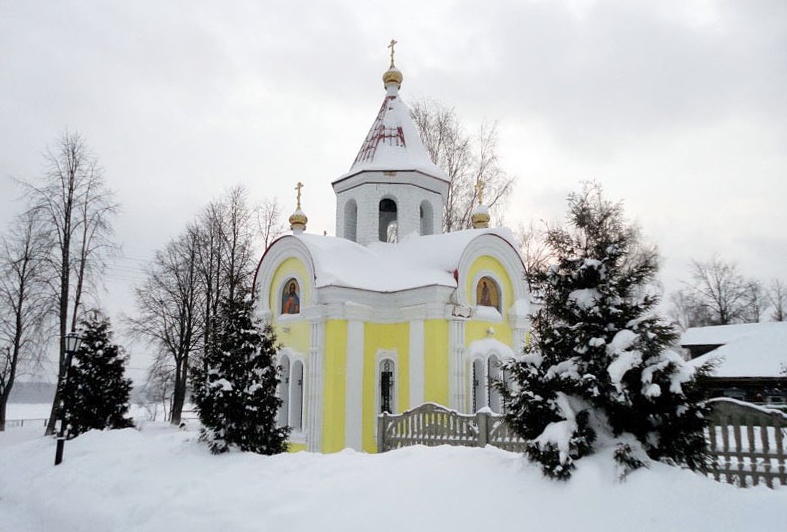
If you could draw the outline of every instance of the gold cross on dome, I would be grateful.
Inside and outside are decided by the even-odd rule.
[[[394,65],[394,56],[395,52],[394,47],[399,42],[393,39],[392,39],[387,47],[391,49],[390,53],[391,63],[390,65],[393,69]]]
[[[476,184],[475,187],[478,204],[481,205],[483,204],[483,191],[485,187],[485,186],[484,182],[480,179],[478,179]]]
[[[297,209],[301,209],[301,189],[305,186],[300,182],[298,182],[295,188],[296,191],[297,189]]]

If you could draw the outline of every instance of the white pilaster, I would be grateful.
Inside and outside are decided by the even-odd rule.
[[[322,452],[322,431],[323,409],[324,357],[325,353],[324,338],[324,325],[322,321],[317,321],[310,324],[311,334],[311,343],[309,353],[309,378],[307,410],[306,414],[307,450],[313,452]]]
[[[449,327],[449,391],[450,403],[449,407],[463,413],[467,410],[466,401],[466,386],[464,353],[465,335],[465,322],[462,320],[451,320]]]
[[[409,384],[410,388],[409,407],[411,409],[421,405],[424,401],[424,374],[425,370],[424,355],[424,324],[423,320],[412,320],[409,324],[410,335],[409,344]]]

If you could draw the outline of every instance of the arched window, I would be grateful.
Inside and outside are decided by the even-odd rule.
[[[290,361],[288,356],[284,355],[280,358],[281,378],[279,387],[280,391],[279,396],[282,401],[278,414],[278,426],[285,426],[289,425],[290,371]]]
[[[379,240],[383,242],[395,242],[398,240],[397,227],[397,206],[395,201],[389,198],[385,198],[380,201],[379,206]]]
[[[489,406],[492,411],[498,413],[502,413],[502,400],[500,392],[495,385],[501,378],[501,363],[497,356],[493,355],[489,357],[487,364],[487,387],[489,402]]]
[[[433,212],[432,205],[427,201],[423,201],[420,206],[419,212],[420,220],[420,235],[429,235],[434,234],[433,219]]]
[[[379,365],[379,413],[387,412],[390,413],[395,413],[395,363],[390,359],[382,359]]]
[[[281,314],[300,314],[300,288],[297,280],[293,278],[288,280],[284,285],[281,297]]]
[[[295,432],[303,429],[303,394],[304,388],[303,384],[304,378],[304,369],[302,361],[295,361],[292,367],[292,376],[290,388],[290,420],[289,424]]]
[[[501,306],[500,289],[495,281],[490,276],[483,276],[478,282],[476,289],[476,305],[480,306],[493,307],[502,313]]]
[[[349,200],[345,206],[344,217],[344,237],[349,240],[356,242],[357,240],[357,205],[355,200]]]
[[[472,371],[472,409],[473,413],[487,406],[486,379],[484,364],[480,359],[473,360]]]

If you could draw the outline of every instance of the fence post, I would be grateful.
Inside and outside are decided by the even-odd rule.
[[[385,436],[388,420],[388,413],[384,411],[378,418],[377,439],[378,453],[386,452]]]
[[[478,426],[478,447],[485,447],[488,443],[489,435],[488,431],[489,423],[489,414],[484,412],[479,412],[476,414]]]

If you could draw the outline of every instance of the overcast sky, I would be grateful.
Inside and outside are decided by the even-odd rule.
[[[252,200],[278,196],[288,216],[295,206],[293,186],[303,181],[303,209],[309,217],[308,232],[334,234],[335,201],[330,182],[348,170],[384,98],[381,76],[388,65],[388,40],[398,39],[396,63],[405,76],[401,93],[405,99],[431,98],[454,108],[471,130],[486,119],[499,121],[501,165],[518,180],[505,218],[512,227],[519,220],[563,218],[568,194],[588,178],[601,182],[609,198],[624,201],[627,213],[662,250],[664,280],[669,289],[688,279],[689,259],[705,260],[716,253],[762,281],[787,277],[787,5],[782,1],[455,1],[167,1],[0,1],[0,231],[21,207],[12,177],[27,179],[41,174],[45,147],[54,143],[65,128],[81,133],[101,163],[122,210],[114,226],[127,258],[110,271],[110,309],[130,305],[127,286],[140,279],[139,268],[192,219],[201,206],[237,184],[247,185]]]

